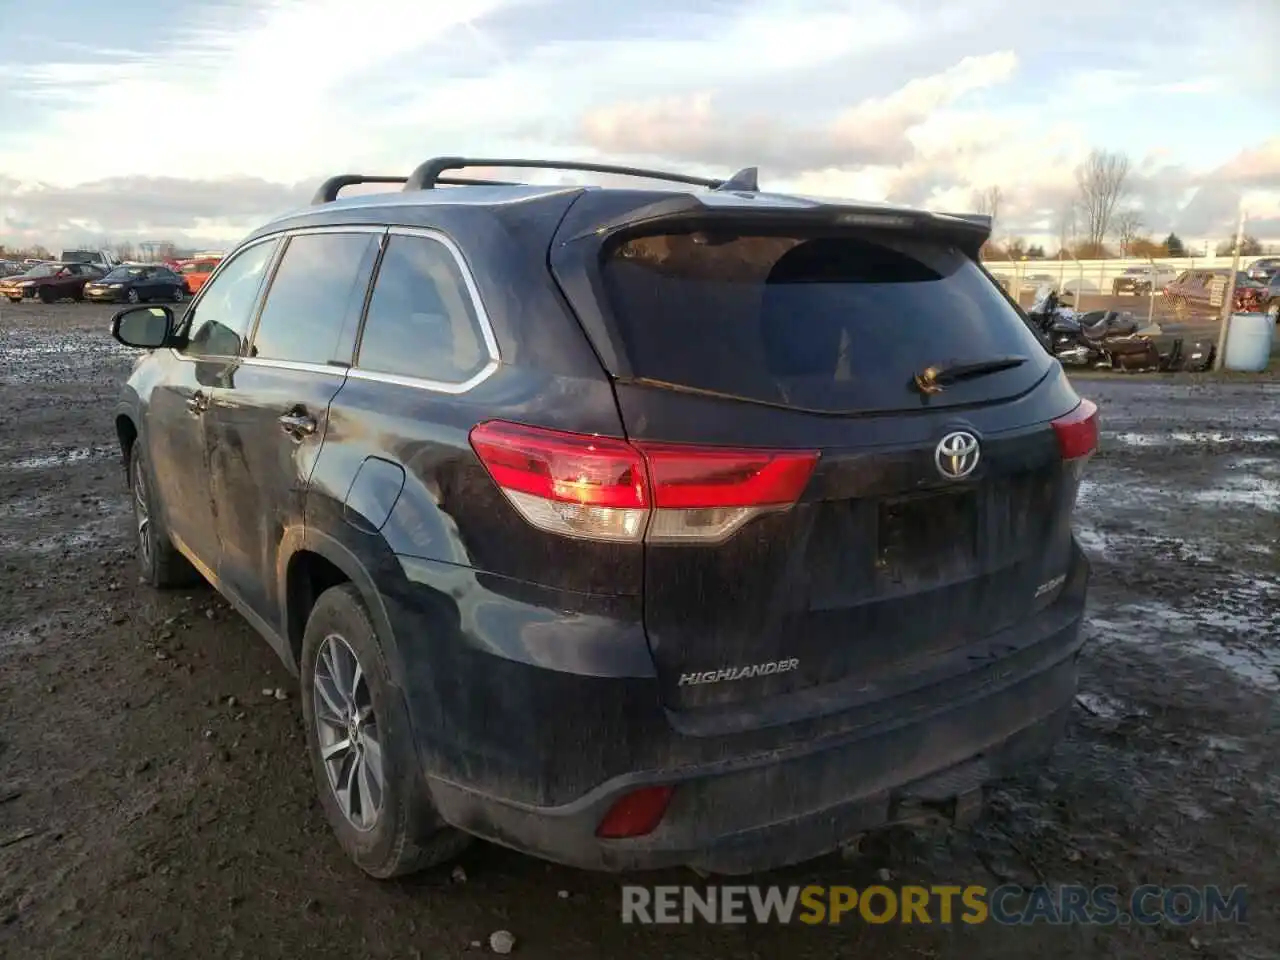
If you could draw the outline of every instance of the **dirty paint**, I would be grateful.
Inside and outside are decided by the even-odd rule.
[[[211,590],[158,593],[139,587],[129,551],[128,503],[113,448],[110,404],[132,361],[104,336],[110,308],[68,304],[5,309],[0,349],[0,652],[0,784],[22,788],[3,813],[15,825],[45,828],[30,857],[7,851],[0,865],[0,951],[11,957],[118,955],[461,957],[501,926],[516,935],[522,955],[570,960],[803,956],[976,957],[1010,960],[1111,956],[1128,960],[1267,956],[1266,944],[1280,943],[1280,917],[1260,909],[1249,928],[1171,929],[1149,937],[1118,929],[1091,931],[1087,939],[1046,928],[949,930],[919,926],[804,931],[770,929],[624,930],[619,921],[618,879],[555,867],[481,844],[465,857],[466,884],[448,882],[449,869],[407,883],[377,884],[357,876],[328,838],[298,737],[296,699],[262,698],[262,689],[292,686],[273,653]],[[1280,390],[1238,383],[1222,388],[1130,380],[1081,382],[1079,389],[1102,406],[1104,454],[1090,463],[1078,510],[1077,534],[1095,564],[1081,692],[1066,738],[1049,763],[994,790],[988,816],[968,831],[946,835],[897,833],[864,839],[861,859],[834,858],[772,874],[768,882],[866,885],[887,869],[898,883],[1129,883],[1132,878],[1275,889],[1280,867],[1255,852],[1280,847],[1280,747],[1275,718],[1280,563],[1252,490],[1273,481]],[[700,882],[688,872],[671,871],[653,883]],[[1124,442],[1123,435],[1166,437],[1168,442]],[[597,749],[587,729],[572,749]]]

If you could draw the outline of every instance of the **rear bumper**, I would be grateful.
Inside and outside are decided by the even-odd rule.
[[[432,778],[429,783],[443,818],[462,830],[515,849],[572,866],[609,871],[635,870],[685,865],[721,874],[746,874],[810,860],[831,852],[867,831],[926,818],[964,822],[983,786],[1047,755],[1062,734],[1078,682],[1075,654],[1048,670],[989,697],[941,711],[927,721],[898,726],[786,759],[756,758],[729,770],[713,765],[609,782],[576,802],[556,808],[525,807]],[[617,798],[649,782],[677,785],[661,825],[648,836],[623,841],[596,838],[595,829]]]
[[[414,580],[382,595],[395,640],[391,671],[404,692],[422,771],[443,818],[463,831],[545,859],[585,868],[616,871],[687,865],[727,874],[752,872],[815,858],[872,829],[920,818],[924,807],[942,812],[958,797],[968,808],[978,788],[1049,752],[1060,736],[1076,692],[1088,562],[1073,545],[1071,570],[1058,598],[1034,617],[960,652],[964,663],[873,701],[818,687],[809,713],[751,726],[742,714],[676,713],[664,708],[637,611],[622,600],[566,614],[574,598],[561,596],[562,605],[518,599],[494,579],[451,565],[419,564]],[[647,836],[624,840],[598,839],[595,830],[611,806],[629,792],[650,785],[675,785],[671,802],[659,826]]]

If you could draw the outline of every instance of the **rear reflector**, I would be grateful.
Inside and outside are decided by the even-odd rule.
[[[674,791],[674,786],[653,786],[639,789],[626,794],[616,801],[597,827],[597,837],[615,839],[640,837],[651,833],[662,820]]]
[[[1099,440],[1098,407],[1092,402],[1084,398],[1072,412],[1052,422],[1056,434],[1063,459],[1070,461],[1088,457],[1098,449]]]
[[[471,445],[497,485],[526,521],[541,529],[564,535],[611,541],[666,543],[715,543],[731,535],[754,516],[793,505],[804,490],[820,456],[815,452],[781,451],[638,442],[569,433],[502,421],[487,421],[471,431]]]

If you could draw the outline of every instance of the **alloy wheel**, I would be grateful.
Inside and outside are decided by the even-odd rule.
[[[130,289],[125,297],[129,303],[138,303],[140,298],[138,292],[134,289]]]
[[[152,529],[150,520],[145,471],[141,457],[133,457],[133,485],[135,518],[140,561],[145,569],[150,566],[152,551]]]
[[[361,664],[351,646],[339,634],[329,634],[321,645],[313,670],[313,710],[320,756],[339,807],[350,824],[358,830],[367,832],[375,826],[384,804],[386,787],[382,747],[369,689]]]

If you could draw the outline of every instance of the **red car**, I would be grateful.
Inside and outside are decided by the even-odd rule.
[[[46,304],[62,299],[74,299],[78,301],[84,299],[84,287],[87,282],[101,278],[104,272],[90,263],[41,263],[26,272],[0,281],[0,294],[16,304],[23,299],[39,299]]]

